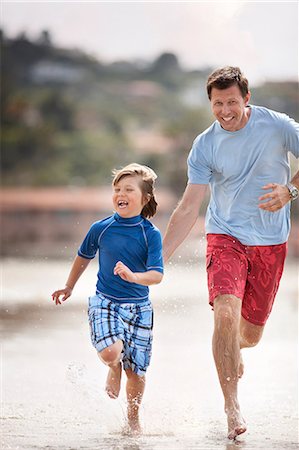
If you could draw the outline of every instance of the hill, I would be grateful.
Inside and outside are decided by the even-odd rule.
[[[205,81],[210,68],[190,72],[183,70],[176,56],[171,53],[163,53],[155,61],[117,61],[111,64],[105,64],[79,50],[59,48],[53,45],[50,34],[43,30],[36,41],[29,40],[24,34],[8,40],[1,31],[2,58],[1,63],[2,102],[1,107],[2,131],[1,136],[2,160],[2,182],[4,186],[52,186],[61,185],[91,186],[110,183],[111,169],[133,161],[149,164],[159,173],[159,183],[170,188],[179,195],[182,191],[186,181],[186,158],[194,138],[211,123],[211,114],[205,92]],[[268,106],[283,111],[299,120],[297,83],[282,83],[270,83],[253,89],[253,103]]]

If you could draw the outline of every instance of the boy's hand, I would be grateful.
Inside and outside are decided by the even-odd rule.
[[[69,287],[67,286],[63,289],[55,291],[52,295],[52,299],[55,303],[57,305],[64,301],[70,297],[72,293],[72,289]],[[60,299],[61,295],[63,297]]]
[[[127,266],[120,261],[118,261],[115,266],[114,269],[114,275],[118,275],[124,280],[130,282],[135,283],[137,282],[137,278],[136,274],[131,271]]]

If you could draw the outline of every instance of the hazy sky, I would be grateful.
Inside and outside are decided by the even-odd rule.
[[[118,59],[142,59],[151,60],[164,51],[175,52],[184,68],[195,69],[210,66],[214,68],[227,64],[240,66],[252,84],[269,79],[298,79],[298,1],[254,2],[242,1],[228,2],[224,1],[192,2],[128,2],[124,1],[112,2],[76,2],[72,1],[38,2],[26,2],[2,1],[1,12],[1,25],[8,36],[13,36],[22,31],[26,31],[29,37],[36,38],[43,29],[49,30],[56,45],[71,48],[80,48],[95,56],[106,63]]]

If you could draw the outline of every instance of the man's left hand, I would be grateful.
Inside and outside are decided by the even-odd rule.
[[[259,201],[264,201],[261,203],[257,206],[261,209],[272,212],[276,212],[285,206],[290,200],[290,195],[287,186],[274,183],[270,183],[262,187],[262,189],[267,190],[272,189],[272,191],[263,195],[259,197]]]

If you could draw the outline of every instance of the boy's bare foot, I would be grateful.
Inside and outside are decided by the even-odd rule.
[[[122,372],[121,363],[118,363],[118,365],[114,367],[110,367],[109,370],[106,382],[106,387],[105,389],[107,393],[110,398],[115,399],[118,397],[120,390],[121,380],[121,376]]]
[[[238,377],[241,378],[243,376],[244,372],[244,365],[242,355],[240,352],[240,360],[238,373]]]
[[[127,414],[127,423],[129,431],[129,434],[133,436],[138,436],[140,435],[142,431],[139,419],[139,406],[136,399],[135,400],[131,400],[128,405]]]
[[[140,436],[142,432],[141,426],[138,418],[133,418],[135,419],[130,418],[132,419],[128,419],[128,430],[130,435],[133,436]]]
[[[246,423],[239,411],[233,410],[235,411],[228,411],[230,410],[226,411],[227,415],[228,431],[228,438],[232,440],[236,438],[239,435],[247,431]]]
[[[138,425],[136,428],[136,424],[129,424],[129,422],[128,422],[123,429],[122,432],[123,435],[126,436],[134,437],[138,437],[142,434],[142,430],[140,425],[138,421]]]

